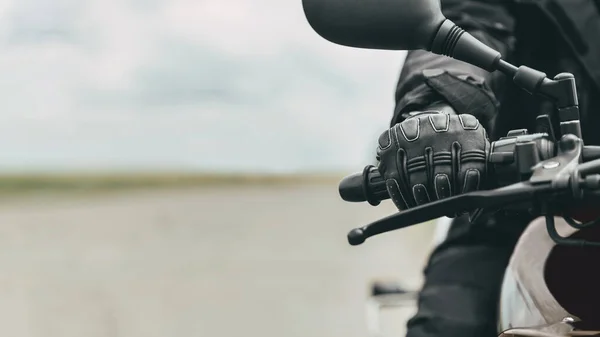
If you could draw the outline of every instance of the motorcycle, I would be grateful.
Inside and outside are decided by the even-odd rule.
[[[507,211],[528,212],[536,218],[520,237],[505,273],[499,306],[498,329],[500,336],[542,336],[546,337],[600,335],[600,276],[595,267],[600,256],[600,218],[573,215],[578,206],[592,207],[600,202],[600,146],[583,145],[575,80],[573,74],[561,73],[550,79],[541,72],[526,66],[515,66],[504,60],[498,52],[484,44],[446,18],[441,11],[439,0],[302,0],[305,16],[313,29],[324,38],[336,44],[352,47],[387,50],[408,50],[421,49],[455,58],[491,72],[498,71],[511,78],[514,84],[529,93],[552,102],[556,108],[556,114],[538,116],[535,133],[525,130],[514,130],[493,143],[488,154],[488,165],[493,168],[495,184],[493,189],[476,191],[443,199],[396,213],[350,231],[347,237],[350,245],[360,245],[373,236],[440,218],[458,211],[467,213],[472,222],[488,212]],[[374,206],[389,198],[384,179],[374,166],[367,166],[363,171],[344,178],[338,187],[342,199],[351,202],[367,202]],[[413,303],[416,293],[395,287],[376,284],[373,289],[373,312],[391,303]]]

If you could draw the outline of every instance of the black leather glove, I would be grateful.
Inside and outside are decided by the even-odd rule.
[[[486,131],[474,116],[466,114],[461,115],[449,114],[441,111],[411,112],[410,117],[392,127],[380,136],[377,152],[379,163],[378,168],[385,180],[388,192],[395,205],[401,210],[458,194],[481,189],[485,181],[487,170],[487,155],[490,145]]]

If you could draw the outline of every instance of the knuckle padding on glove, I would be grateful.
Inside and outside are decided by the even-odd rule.
[[[430,114],[428,117],[430,123],[433,129],[436,133],[447,132],[449,129],[450,119],[450,115],[444,114]]]
[[[413,142],[419,139],[420,131],[420,118],[416,117],[416,118],[407,119],[403,123],[399,124],[401,132],[405,140],[409,142]]]
[[[458,117],[464,130],[477,130],[479,126],[479,122],[474,116],[467,114],[462,114],[464,115],[459,115]]]
[[[471,115],[451,115],[440,112],[432,111],[428,114],[416,114],[382,133],[379,139],[378,154],[380,158],[379,170],[386,179],[386,188],[396,206],[400,209],[410,208],[455,195],[480,189],[482,184],[482,176],[485,172],[486,149],[488,145],[487,136],[478,119]]]
[[[384,150],[390,147],[392,143],[391,137],[390,134],[390,130],[388,129],[380,136],[378,141],[379,147],[382,150]]]

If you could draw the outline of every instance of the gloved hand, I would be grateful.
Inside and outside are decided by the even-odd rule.
[[[378,168],[386,183],[387,190],[396,206],[402,210],[454,195],[481,189],[485,183],[487,164],[487,155],[490,145],[486,131],[475,117],[467,114],[459,115],[438,111],[412,112],[409,117],[386,131],[380,137],[377,152],[379,163]]]

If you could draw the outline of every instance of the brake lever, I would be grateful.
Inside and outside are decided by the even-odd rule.
[[[447,215],[452,210],[469,211],[470,221],[479,217],[485,210],[498,209],[512,204],[535,203],[539,194],[552,193],[562,197],[567,191],[575,198],[582,197],[584,192],[581,187],[579,167],[583,151],[583,141],[578,137],[571,134],[565,134],[558,143],[558,153],[555,157],[539,162],[532,167],[523,167],[524,172],[526,168],[531,170],[528,180],[492,190],[477,191],[451,197],[408,209],[376,221],[362,227],[354,229],[347,234],[348,242],[353,246],[362,244],[369,237],[418,224]],[[591,172],[594,167],[590,164],[590,168],[583,167]],[[528,155],[526,151],[521,151],[520,155]],[[518,162],[519,153],[516,153]]]
[[[356,228],[350,231],[347,236],[349,244],[354,246],[362,244],[368,238],[376,235],[422,223],[434,219],[444,216],[449,213],[448,210],[468,210],[494,208],[516,203],[521,202],[536,200],[535,196],[543,192],[553,191],[551,184],[543,184],[533,185],[528,182],[522,182],[491,190],[476,191],[439,200],[412,208],[400,212],[378,220],[360,228]],[[464,205],[470,205],[466,209]]]

